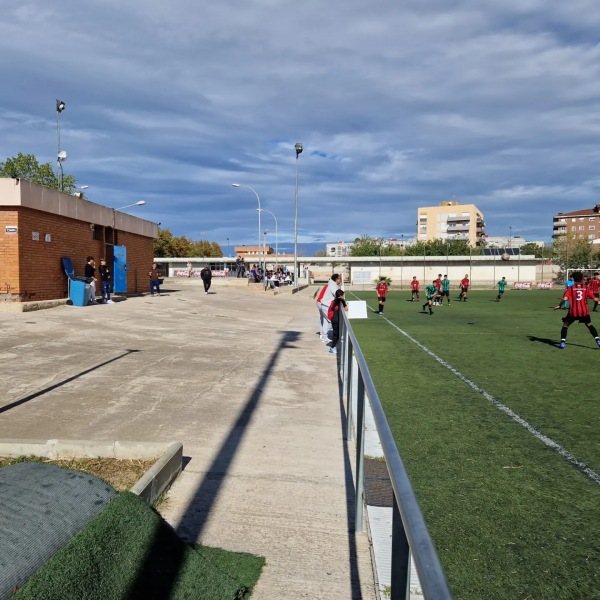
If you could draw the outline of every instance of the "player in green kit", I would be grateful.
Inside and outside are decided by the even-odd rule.
[[[498,294],[495,300],[496,302],[500,301],[504,293],[507,283],[505,277],[501,277],[503,278],[497,283],[498,289]]]
[[[436,281],[433,281],[431,285],[426,286],[426,302],[423,306],[423,312],[425,312],[427,307],[429,308],[429,314],[431,315],[433,314],[432,307],[433,301],[440,297],[440,292],[436,284]]]
[[[445,275],[441,281],[441,293],[439,302],[441,306],[445,297],[447,300],[447,304],[450,305],[450,281],[447,275]]]

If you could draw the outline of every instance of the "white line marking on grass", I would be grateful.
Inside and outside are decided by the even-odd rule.
[[[512,410],[465,376],[410,335],[388,319],[385,315],[381,315],[385,320],[403,335],[451,372],[475,391],[481,394],[487,400],[531,433],[540,441],[548,447],[556,452],[588,477],[595,483],[600,485],[600,475],[594,471],[553,440],[542,433],[534,427]]]

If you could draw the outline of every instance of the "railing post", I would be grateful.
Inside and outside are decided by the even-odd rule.
[[[356,478],[355,485],[356,495],[355,500],[356,504],[355,511],[355,530],[358,534],[363,531],[363,512],[364,472],[364,444],[365,428],[364,424],[365,418],[365,389],[363,377],[360,373],[358,377],[357,394],[356,435]]]
[[[393,495],[392,533],[391,574],[391,600],[410,600],[410,548],[400,513],[395,495]]]
[[[355,422],[355,412],[357,408],[358,370],[358,366],[354,352],[354,347],[350,341],[350,353],[348,364],[349,369],[348,378],[348,402],[347,437],[348,440],[352,439],[353,435],[353,426]]]

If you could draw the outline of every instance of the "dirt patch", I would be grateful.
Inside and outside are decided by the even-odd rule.
[[[128,460],[105,458],[75,458],[55,460],[41,457],[30,456],[28,457],[16,457],[12,458],[0,457],[0,468],[22,462],[38,462],[56,465],[61,467],[84,472],[96,476],[112,486],[117,491],[129,490],[156,461],[152,460]]]

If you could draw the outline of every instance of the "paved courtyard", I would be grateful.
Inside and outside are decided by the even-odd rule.
[[[0,438],[177,441],[183,442],[186,467],[159,510],[186,540],[265,556],[268,561],[253,596],[254,600],[375,598],[369,541],[365,534],[353,535],[350,524],[354,513],[351,468],[353,449],[343,443],[343,409],[339,400],[336,360],[319,341],[316,310],[310,290],[274,295],[242,287],[226,287],[216,280],[209,295],[204,295],[199,281],[167,281],[161,297],[134,297],[106,305],[86,307],[63,306],[29,313],[0,313],[0,373],[4,388],[0,402]]]

